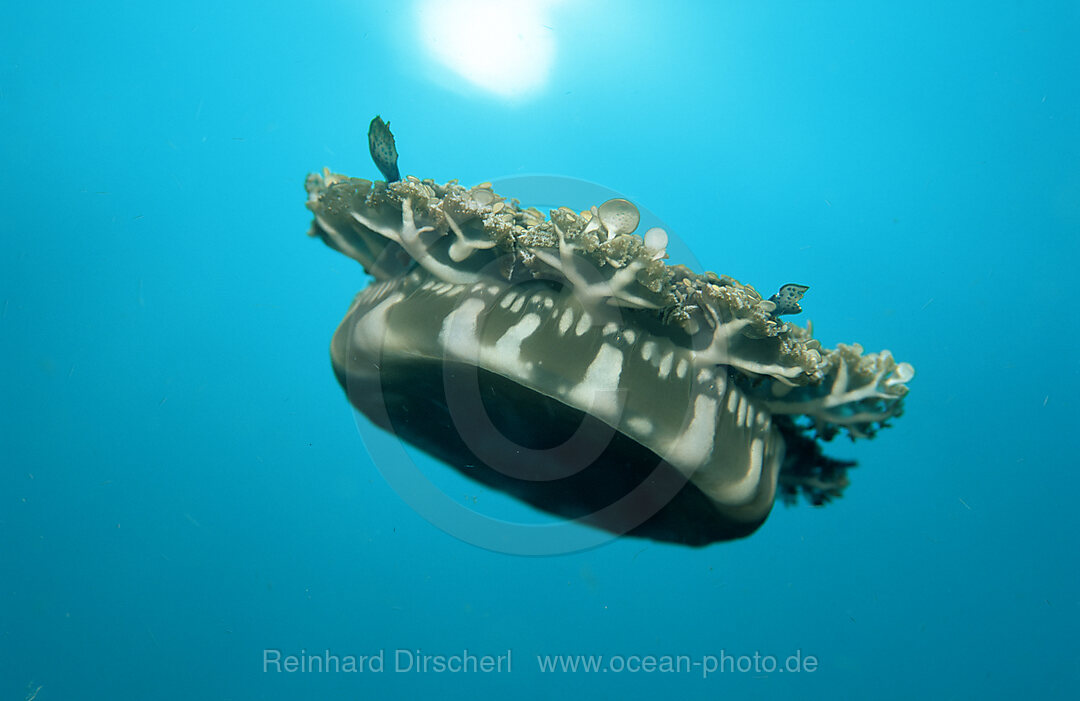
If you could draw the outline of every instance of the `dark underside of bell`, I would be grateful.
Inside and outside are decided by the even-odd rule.
[[[705,494],[653,452],[591,416],[494,373],[463,364],[428,361],[382,363],[375,369],[368,358],[352,355],[349,369],[335,365],[335,371],[352,404],[373,422],[478,482],[516,497],[545,512],[615,533],[694,546],[744,537],[754,532],[766,518],[748,522],[727,518]],[[451,411],[447,397],[463,392],[477,394],[484,411]]]

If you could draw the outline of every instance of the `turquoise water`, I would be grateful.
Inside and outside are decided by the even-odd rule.
[[[0,697],[16,699],[168,699],[689,697],[911,698],[1074,697],[1080,685],[1076,455],[1072,442],[1080,389],[1074,295],[1080,226],[1080,11],[1075,3],[574,2],[505,8],[399,3],[98,3],[42,3],[5,7],[0,32],[0,236],[0,409],[3,413],[0,482]],[[389,486],[372,462],[327,358],[329,338],[365,278],[358,265],[305,236],[304,175],[322,168],[377,179],[364,136],[375,113],[392,121],[404,173],[471,184],[536,173],[582,179],[621,193],[657,215],[704,266],[769,291],[794,280],[811,286],[803,312],[826,344],[856,341],[916,366],[905,416],[871,442],[836,441],[835,453],[860,460],[844,498],[824,508],[780,506],[752,538],[697,550],[625,537],[583,552],[527,559],[479,548],[436,529]],[[813,671],[627,671],[646,656],[752,660],[754,656],[815,658]],[[430,655],[510,655],[510,672],[394,671],[399,649]],[[265,668],[265,653],[384,657],[382,672],[288,672]],[[494,513],[532,518],[528,509],[416,455],[446,494]],[[541,672],[543,655],[599,655],[609,672]]]

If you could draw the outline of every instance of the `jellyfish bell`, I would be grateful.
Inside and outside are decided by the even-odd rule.
[[[737,280],[666,263],[667,234],[657,228],[635,236],[641,215],[630,201],[616,197],[579,214],[564,206],[543,215],[495,193],[487,183],[473,188],[410,177],[389,184],[322,172],[307,178],[308,206],[315,216],[310,233],[360,263],[375,280],[357,295],[331,341],[331,364],[351,403],[373,423],[474,478],[549,513],[616,533],[695,545],[748,536],[765,521],[778,495],[789,501],[799,494],[818,505],[841,494],[850,464],[826,458],[819,444],[845,429],[851,436],[871,436],[900,412],[913,370],[887,353],[865,354],[857,344],[825,350],[806,328],[776,319],[779,300],[791,314],[806,286],[786,286],[783,296],[770,301]]]

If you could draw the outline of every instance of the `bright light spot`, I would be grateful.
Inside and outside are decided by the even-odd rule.
[[[542,88],[547,82],[555,51],[554,31],[548,27],[546,12],[557,0],[426,0],[419,5],[420,29],[422,39],[433,57],[478,87],[506,97],[521,97]]]

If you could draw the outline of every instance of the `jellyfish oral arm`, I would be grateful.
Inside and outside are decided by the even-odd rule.
[[[359,212],[351,212],[351,216],[363,226],[399,244],[414,261],[434,276],[444,281],[459,284],[464,284],[473,280],[475,276],[470,272],[457,269],[452,266],[438,261],[421,239],[422,234],[434,231],[432,226],[416,227],[415,216],[411,199],[406,198],[402,203],[402,217],[400,229],[379,225]]]
[[[599,317],[603,305],[608,304],[633,308],[656,309],[659,305],[633,293],[629,288],[636,281],[638,273],[645,267],[640,261],[632,261],[624,267],[616,270],[607,278],[592,282],[587,281],[585,272],[591,268],[594,273],[598,268],[589,264],[580,256],[576,254],[576,246],[568,240],[559,225],[553,225],[558,237],[559,245],[557,257],[547,250],[536,250],[534,255],[561,275],[572,287],[574,292],[586,307]],[[600,220],[597,216],[590,224]]]
[[[832,424],[846,428],[855,437],[868,437],[888,419],[901,415],[902,399],[907,391],[906,382],[914,376],[914,370],[909,363],[896,363],[888,351],[866,355],[861,355],[861,346],[842,346],[839,352],[834,352],[833,367],[824,383],[814,388],[799,388],[790,393],[795,397],[766,400],[766,406],[773,415],[805,415],[825,424]],[[853,365],[857,367],[871,366],[871,372],[851,370]],[[773,387],[782,393],[785,388]],[[803,398],[815,392],[815,396]]]
[[[791,378],[796,378],[804,373],[802,368],[795,366],[786,366],[775,363],[761,363],[730,353],[731,344],[752,324],[750,319],[737,319],[722,324],[713,314],[712,319],[714,324],[712,339],[707,347],[693,354],[694,362],[696,366],[722,365],[734,368],[745,373],[772,377],[785,384],[792,385]]]

